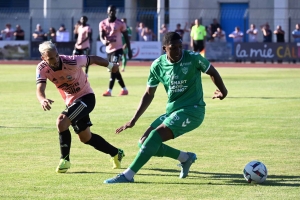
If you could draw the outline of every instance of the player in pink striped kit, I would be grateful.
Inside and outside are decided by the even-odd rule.
[[[106,45],[107,59],[111,62],[118,62],[123,54],[122,34],[123,34],[128,50],[128,58],[131,59],[132,57],[132,53],[126,25],[125,23],[120,20],[116,18],[116,6],[110,5],[107,10],[108,18],[100,22],[99,27],[100,40]],[[103,93],[103,96],[111,96],[112,90],[114,86],[115,80],[117,79],[119,83],[122,88],[120,95],[128,95],[128,91],[125,86],[121,73],[118,71],[115,73],[111,73],[111,76],[108,90]]]
[[[94,108],[96,102],[94,93],[82,68],[94,64],[106,67],[113,72],[119,71],[119,65],[108,61],[100,57],[96,56],[76,55],[70,56],[58,54],[56,47],[52,42],[46,41],[39,45],[39,50],[41,54],[42,61],[37,65],[36,72],[36,80],[37,86],[36,95],[43,109],[46,111],[51,109],[51,105],[54,101],[47,98],[45,92],[47,79],[54,83],[61,95],[66,105],[66,109],[58,116],[56,124],[59,135],[59,137],[61,156],[59,164],[56,170],[59,173],[65,173],[70,167],[70,160],[71,134],[69,128],[71,124],[80,141],[93,147],[97,150],[110,155],[113,161],[113,168],[121,168],[121,159],[125,156],[123,150],[117,148],[113,146],[100,136],[91,132],[90,127],[92,124],[89,115]]]
[[[86,16],[82,16],[80,19],[80,26],[79,26],[77,31],[78,33],[78,37],[76,42],[74,52],[73,50],[73,55],[89,55],[90,48],[91,30],[90,26],[88,25],[87,24],[88,19]],[[88,67],[90,66],[86,66],[85,71],[86,74],[88,74]]]

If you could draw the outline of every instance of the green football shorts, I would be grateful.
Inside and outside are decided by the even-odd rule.
[[[205,107],[196,105],[194,105],[177,110],[169,114],[164,114],[157,118],[150,126],[155,129],[155,127],[156,129],[159,125],[164,124],[169,128],[172,130],[174,137],[175,138],[180,136],[195,129],[200,126],[204,119],[205,113]]]

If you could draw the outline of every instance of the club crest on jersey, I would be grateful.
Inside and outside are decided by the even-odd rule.
[[[72,80],[72,76],[71,75],[67,75],[66,77],[68,80]]]
[[[182,72],[185,74],[187,74],[188,70],[188,66],[192,65],[191,64],[191,62],[187,62],[189,63],[181,63],[180,65],[182,68]]]
[[[182,66],[182,72],[185,74],[187,74],[188,70],[188,67],[184,66],[183,68]]]

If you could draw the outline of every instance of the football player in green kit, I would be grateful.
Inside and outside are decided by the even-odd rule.
[[[153,100],[156,89],[159,83],[162,83],[168,96],[166,108],[166,113],[158,117],[150,126],[139,141],[139,145],[140,149],[131,165],[125,171],[113,178],[105,180],[104,183],[112,184],[115,183],[127,183],[134,182],[134,176],[152,156],[165,157],[173,158],[181,163],[181,172],[178,178],[187,178],[190,168],[197,158],[195,153],[189,152],[184,152],[169,146],[163,143],[171,139],[174,139],[182,135],[195,129],[200,126],[204,119],[205,113],[205,103],[203,99],[203,91],[201,77],[201,72],[209,75],[218,89],[214,92],[213,99],[224,99],[228,93],[221,77],[216,69],[204,58],[198,53],[182,49],[182,41],[180,35],[174,32],[169,32],[164,35],[163,44],[163,50],[166,52],[153,62],[151,66],[147,84],[147,88],[135,113],[132,119],[124,125],[117,129],[115,133],[119,133],[128,128],[132,128]]]

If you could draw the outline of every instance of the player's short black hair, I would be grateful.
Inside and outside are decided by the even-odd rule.
[[[116,6],[114,5],[110,5],[107,7],[113,9],[111,10],[116,10]]]
[[[86,16],[82,16],[82,18],[86,21],[88,21],[88,17]]]
[[[163,38],[163,45],[166,45],[171,43],[171,41],[180,40],[181,38],[181,37],[178,33],[174,32],[169,32],[165,34]]]

